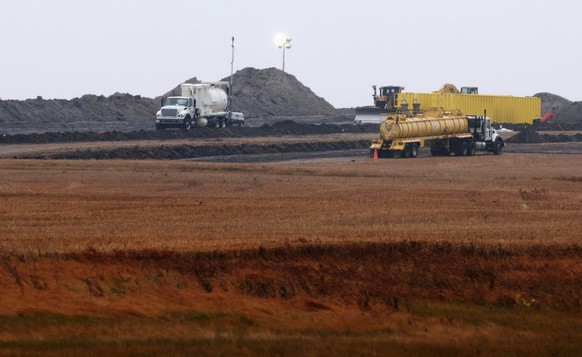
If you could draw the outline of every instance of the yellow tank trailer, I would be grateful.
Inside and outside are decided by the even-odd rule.
[[[492,152],[497,155],[501,154],[502,147],[504,146],[503,139],[491,125],[491,118],[484,116],[464,115],[459,111],[427,111],[412,117],[401,114],[389,114],[386,119],[380,126],[380,138],[373,141],[370,147],[371,154],[380,157],[398,157],[413,158],[417,156],[419,148],[430,142],[432,156],[444,156],[453,153],[458,156],[470,156],[475,154],[476,150],[484,150]]]

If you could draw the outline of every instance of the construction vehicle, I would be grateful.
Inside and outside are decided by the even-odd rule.
[[[423,111],[436,109],[443,110],[459,110],[466,113],[483,113],[486,109],[497,123],[522,123],[531,124],[541,117],[541,100],[537,97],[521,97],[494,95],[485,95],[479,94],[478,87],[462,87],[460,91],[452,84],[447,83],[440,89],[431,93],[422,93],[404,92],[404,87],[394,86],[380,87],[380,96],[376,95],[376,86],[373,86],[374,92],[374,106],[362,107],[356,107],[355,123],[382,123],[388,114],[400,113],[411,114],[417,114]]]
[[[180,85],[181,91],[181,96],[173,96],[162,99],[161,108],[157,113],[155,124],[157,130],[162,130],[168,128],[181,128],[185,130],[190,130],[194,124],[200,127],[211,126],[209,127],[244,126],[244,113],[229,111],[229,98],[228,94],[230,86],[228,82],[209,82],[196,84],[185,83]]]
[[[459,111],[427,111],[410,117],[400,113],[388,115],[386,119],[380,126],[380,138],[373,141],[370,147],[370,153],[375,157],[394,157],[413,158],[417,157],[419,148],[430,142],[431,154],[435,156],[447,156],[453,153],[457,156],[473,156],[478,149],[491,152],[496,155],[500,155],[504,146],[503,140],[491,124],[491,120],[486,113],[482,116],[476,115],[464,115]]]
[[[386,118],[386,114],[399,112],[395,104],[398,94],[403,92],[404,87],[396,86],[384,86],[379,88],[379,94],[378,96],[377,86],[373,84],[373,98],[374,106],[356,107],[356,113],[355,122],[364,124],[371,123],[381,123]]]

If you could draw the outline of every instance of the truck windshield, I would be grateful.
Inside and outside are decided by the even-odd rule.
[[[170,106],[174,105],[183,106],[187,106],[188,104],[188,99],[186,98],[167,98],[165,102],[165,105]]]

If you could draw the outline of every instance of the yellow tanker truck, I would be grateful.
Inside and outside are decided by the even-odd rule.
[[[491,152],[496,155],[500,155],[504,146],[503,140],[491,124],[491,119],[485,115],[481,116],[475,115],[464,115],[459,110],[453,111],[427,111],[412,117],[397,113],[388,115],[384,122],[380,126],[380,138],[373,141],[370,147],[371,155],[379,157],[396,157],[413,158],[417,156],[419,148],[430,142],[432,156],[446,156],[453,153],[457,156],[473,156],[478,149]]]

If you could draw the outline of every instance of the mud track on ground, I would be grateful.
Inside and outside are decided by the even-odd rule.
[[[187,132],[182,130],[122,132],[86,132],[52,133],[5,136],[0,137],[0,157],[11,158],[39,159],[104,160],[112,159],[131,160],[188,160],[234,162],[255,162],[278,161],[332,157],[367,156],[370,141],[377,136],[377,125],[319,124],[302,124],[287,120],[272,125],[250,128],[197,128]],[[506,132],[502,133],[506,140],[505,153],[560,153],[569,154],[582,152],[582,133],[573,131],[569,132],[537,132],[532,127],[518,132]],[[430,156],[426,147],[419,152],[420,157]]]
[[[341,124],[299,124],[288,119],[271,125],[263,125],[259,127],[231,127],[223,129],[213,128],[195,128],[189,131],[179,130],[122,132],[115,131],[107,132],[60,132],[33,134],[0,135],[0,144],[35,144],[58,143],[95,142],[153,140],[177,140],[223,138],[233,138],[302,135],[320,135],[350,133],[377,133],[378,125],[372,124],[363,125]]]

